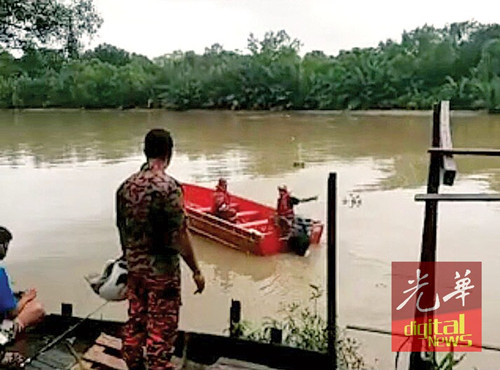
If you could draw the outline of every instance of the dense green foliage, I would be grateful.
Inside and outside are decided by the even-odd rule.
[[[0,5],[0,45],[9,48],[19,48],[23,50],[49,44],[59,44],[71,56],[76,56],[82,37],[93,35],[102,24],[102,20],[95,10],[92,0],[74,0],[63,2],[56,0],[1,0]]]
[[[378,47],[341,51],[337,56],[329,56],[320,51],[311,52],[303,56],[299,54],[300,42],[287,35],[285,31],[268,32],[261,41],[250,34],[247,53],[228,51],[216,43],[200,55],[193,52],[176,52],[151,60],[105,44],[87,52],[78,54],[42,48],[26,48],[21,58],[15,58],[6,49],[0,53],[0,108],[46,107],[123,108],[153,106],[180,109],[202,108],[221,109],[428,109],[438,100],[449,99],[453,109],[481,109],[500,110],[500,25],[465,22],[452,24],[443,28],[424,26],[403,34],[400,42],[390,40],[380,43]]]

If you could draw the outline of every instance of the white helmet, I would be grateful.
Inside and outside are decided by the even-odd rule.
[[[120,301],[126,299],[127,272],[128,273],[126,262],[122,259],[117,259],[115,260],[110,260],[106,262],[103,273],[100,275],[87,276],[86,279],[95,293],[99,295],[102,298],[109,301]]]

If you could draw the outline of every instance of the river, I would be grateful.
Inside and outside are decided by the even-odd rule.
[[[327,178],[330,172],[338,172],[339,323],[390,330],[391,261],[418,260],[424,207],[413,200],[415,194],[424,193],[427,174],[431,112],[396,114],[387,113],[367,114],[325,112],[221,112],[199,111],[180,112],[152,111],[48,111],[0,111],[0,224],[8,227],[15,235],[5,263],[17,290],[35,286],[48,312],[59,312],[61,302],[73,303],[75,315],[85,316],[102,302],[87,286],[83,276],[101,270],[105,261],[120,254],[117,231],[114,225],[114,193],[120,183],[143,163],[142,140],[147,130],[157,127],[169,128],[174,138],[175,152],[169,172],[180,181],[213,187],[220,176],[228,178],[229,191],[270,205],[275,205],[278,185],[284,183],[299,197],[319,196],[319,201],[298,205],[297,213],[326,221]],[[326,234],[307,258],[290,255],[263,257],[247,255],[196,237],[193,244],[208,284],[203,295],[192,295],[195,288],[187,268],[183,266],[183,301],[180,328],[188,330],[222,334],[227,327],[231,299],[241,300],[243,319],[258,322],[267,317],[279,317],[280,305],[295,302],[308,306],[311,293],[310,283],[326,288]],[[500,302],[496,282],[500,280],[499,230],[500,210],[498,203],[440,204],[439,213],[438,259],[453,261],[483,261],[483,343],[499,346]],[[457,112],[452,115],[453,140],[456,147],[498,147],[500,135],[500,117],[477,113]],[[459,158],[456,184],[446,192],[500,192],[500,162],[492,158]],[[382,369],[393,366],[394,354],[390,352],[390,337],[348,331],[362,343],[362,351],[368,363]],[[464,364],[485,369],[495,368],[500,361],[499,353],[487,352],[468,355]],[[116,320],[126,319],[125,303],[110,303],[95,317]],[[327,309],[324,295],[318,304],[322,313]],[[304,162],[304,167],[294,166],[294,162]]]

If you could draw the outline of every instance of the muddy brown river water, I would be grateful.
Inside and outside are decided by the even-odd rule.
[[[328,174],[337,171],[339,182],[338,244],[339,252],[339,323],[390,329],[390,271],[392,261],[418,260],[423,217],[423,205],[412,200],[415,194],[425,192],[431,112],[400,114],[383,113],[365,114],[293,112],[281,113],[234,112],[96,111],[0,111],[0,223],[13,231],[14,239],[5,262],[16,290],[34,286],[49,312],[58,312],[61,302],[73,303],[75,315],[85,316],[102,302],[88,288],[83,276],[100,270],[106,260],[118,256],[120,252],[114,221],[114,192],[122,180],[138,169],[143,161],[142,138],[150,128],[163,127],[171,130],[175,141],[175,153],[169,172],[179,180],[212,187],[221,175],[228,179],[230,191],[270,205],[275,205],[278,184],[286,183],[298,197],[319,196],[319,201],[300,205],[296,212],[326,221],[326,190]],[[297,302],[307,306],[311,293],[310,284],[326,287],[326,238],[324,234],[322,242],[307,258],[290,255],[258,257],[231,250],[198,237],[194,238],[196,252],[207,280],[207,288],[203,295],[192,295],[195,288],[187,268],[183,265],[183,302],[180,327],[186,330],[221,333],[227,328],[231,298],[241,300],[243,319],[259,322],[266,317],[278,317],[281,304]],[[438,259],[454,261],[483,261],[483,343],[500,346],[500,296],[497,283],[500,279],[500,204],[495,203],[442,204],[439,214]],[[458,112],[452,115],[453,138],[455,147],[500,147],[500,117],[478,113]],[[459,158],[456,184],[448,192],[500,192],[500,158]],[[380,369],[393,368],[394,355],[390,350],[390,338],[378,335],[347,332],[360,341],[367,362]],[[496,369],[500,367],[500,353],[485,351],[466,357],[464,368]],[[126,304],[112,302],[96,316],[120,321],[126,317]],[[326,301],[323,296],[319,302],[320,312],[326,312]],[[304,162],[304,168],[294,166],[294,162]]]

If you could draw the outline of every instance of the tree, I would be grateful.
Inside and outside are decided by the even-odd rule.
[[[86,51],[83,55],[83,59],[91,59],[95,58],[107,63],[111,64],[115,66],[123,66],[127,64],[131,61],[130,53],[122,49],[116,47],[112,45],[104,43],[97,46],[94,50],[90,51]]]
[[[0,5],[0,46],[7,48],[25,48],[26,46],[37,47],[41,45],[60,44],[67,50],[68,55],[72,56],[78,48],[80,40],[86,35],[92,36],[102,24],[102,18],[97,14],[93,4],[93,0],[73,0],[67,5],[55,0],[1,0]]]

